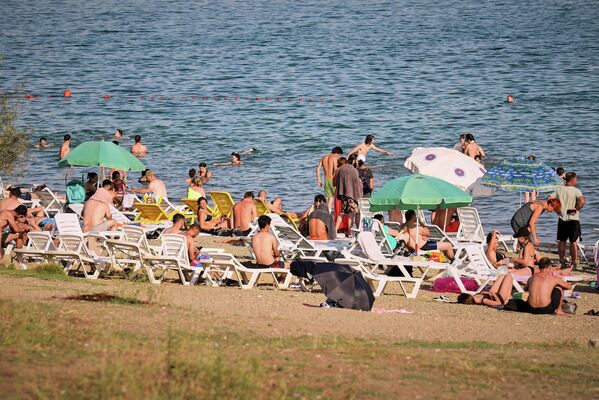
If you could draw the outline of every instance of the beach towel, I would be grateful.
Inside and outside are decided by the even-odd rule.
[[[338,170],[337,175],[337,196],[344,196],[349,197],[353,199],[357,202],[363,195],[362,188],[362,182],[359,176],[358,170],[349,164],[345,164]]]
[[[308,222],[312,219],[318,219],[322,221],[325,225],[327,230],[327,235],[329,240],[333,240],[336,238],[335,227],[332,215],[328,210],[327,204],[322,203],[308,216]]]
[[[112,204],[113,198],[112,194],[105,189],[103,188],[98,188],[95,193],[89,200],[95,200],[103,203],[109,206]]]

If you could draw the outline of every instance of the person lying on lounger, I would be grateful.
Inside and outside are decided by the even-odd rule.
[[[482,291],[478,294],[472,295],[465,293],[459,294],[457,301],[461,304],[470,304],[483,305],[491,307],[497,307],[504,306],[510,298],[512,293],[513,281],[511,274],[503,274],[498,277],[492,286],[488,291]]]

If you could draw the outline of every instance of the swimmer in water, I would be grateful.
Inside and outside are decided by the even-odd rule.
[[[50,147],[50,144],[48,144],[46,137],[41,137],[38,144],[34,145],[35,148],[45,148]]]
[[[116,129],[113,134],[115,139],[118,140],[122,139],[124,137],[123,133],[121,129]]]
[[[366,157],[370,149],[392,156],[395,155],[391,152],[386,150],[378,147],[374,144],[374,135],[367,135],[365,139],[364,143],[360,144],[355,147],[348,153],[348,157],[353,154],[357,152],[357,160],[361,160],[365,162],[366,161]]]
[[[214,163],[211,165],[216,166],[241,166],[242,164],[239,153],[235,152],[231,153],[231,162],[226,162]]]
[[[510,103],[514,103],[515,101],[514,97],[511,95],[507,95],[506,102],[512,104]]]

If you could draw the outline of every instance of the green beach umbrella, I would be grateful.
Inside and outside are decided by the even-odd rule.
[[[370,210],[374,212],[379,211],[386,211],[398,208],[404,210],[433,209],[438,206],[441,208],[456,208],[468,206],[472,203],[473,199],[471,195],[451,184],[443,180],[436,178],[419,174],[407,176],[401,177],[390,181],[374,193],[370,200],[371,205]]]
[[[89,141],[81,144],[69,152],[67,156],[59,161],[58,165],[62,167],[79,166],[97,166],[121,170],[142,171],[146,169],[145,165],[132,154],[122,147],[111,142],[99,141]]]

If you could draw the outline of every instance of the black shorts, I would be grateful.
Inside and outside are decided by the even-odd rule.
[[[562,300],[562,292],[559,288],[555,287],[552,291],[551,296],[551,302],[547,306],[543,307],[536,308],[534,307],[528,306],[528,312],[534,314],[554,314],[559,307]]]
[[[577,220],[562,221],[561,217],[558,221],[557,234],[557,241],[570,241],[570,243],[575,243],[581,236],[580,222]]]

